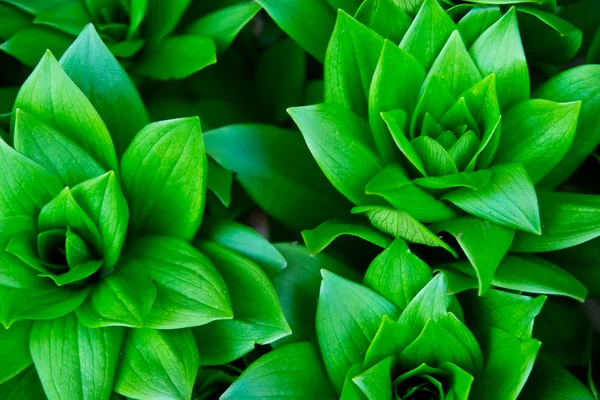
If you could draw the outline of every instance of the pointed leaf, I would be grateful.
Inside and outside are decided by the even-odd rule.
[[[386,124],[393,139],[397,146],[406,158],[423,176],[427,176],[423,162],[418,154],[415,150],[405,134],[406,130],[407,116],[406,112],[402,110],[393,110],[386,112],[382,112],[381,116]]]
[[[355,19],[367,26],[385,38],[395,43],[399,43],[404,35],[407,31],[412,21],[410,17],[399,7],[395,4],[394,0],[369,0],[362,3],[355,15]]]
[[[488,184],[492,174],[490,170],[481,170],[476,172],[462,172],[441,177],[437,177],[417,178],[412,181],[415,184],[422,187],[430,189],[444,189],[462,187],[478,190]]]
[[[526,398],[534,400],[549,400],[559,398],[567,400],[595,400],[596,398],[586,387],[580,380],[556,362],[541,357],[536,363],[522,395]]]
[[[51,27],[36,25],[32,25],[18,31],[5,42],[0,45],[0,50],[14,57],[24,64],[29,67],[35,67],[44,56],[44,52],[48,50],[59,56],[68,48],[72,40],[72,36]]]
[[[451,174],[455,174],[459,172],[450,154],[435,140],[426,136],[420,136],[417,138],[412,140],[411,144],[423,162],[426,170],[429,176],[442,176]]]
[[[466,46],[470,47],[481,34],[502,17],[502,13],[498,6],[490,6],[487,5],[483,6],[476,6],[470,9],[468,13],[460,19],[457,25],[459,29]]]
[[[421,289],[402,312],[397,322],[419,330],[424,328],[429,319],[436,321],[442,316],[447,314],[451,299],[447,292],[447,283],[443,274],[439,273],[433,277],[423,289]]]
[[[0,385],[11,379],[19,374],[32,364],[32,360],[29,349],[29,334],[31,330],[32,323],[28,321],[16,323],[9,329],[0,326]]]
[[[311,230],[306,230],[302,232],[302,236],[311,254],[318,254],[323,250],[337,238],[342,235],[348,235],[355,236],[368,241],[380,247],[387,247],[393,240],[384,234],[369,227],[349,221],[339,220],[330,220],[324,222],[316,228]]]

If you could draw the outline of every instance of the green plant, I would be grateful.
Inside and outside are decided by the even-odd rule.
[[[267,344],[291,333],[267,274],[285,266],[285,260],[274,247],[256,233],[234,222],[204,223],[205,237],[195,237],[203,217],[209,171],[198,117],[147,123],[144,107],[130,79],[91,26],[85,29],[59,62],[48,51],[21,88],[15,102],[10,140],[15,148],[0,140],[0,246],[0,323],[0,398],[108,399],[113,391],[131,398],[190,398],[199,368],[232,362],[250,352],[256,344]]]

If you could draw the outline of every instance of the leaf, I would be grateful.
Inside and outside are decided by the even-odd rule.
[[[197,347],[193,335],[189,329],[168,330],[135,329],[130,331],[124,343],[119,365],[115,379],[114,390],[124,396],[136,398],[168,398],[182,400],[191,399],[194,382],[198,372],[199,362]]]
[[[251,364],[220,398],[224,400],[229,399],[252,399],[273,397],[278,399],[307,398],[318,400],[332,399],[336,398],[332,388],[321,365],[320,359],[311,344],[304,342],[291,344],[266,354]]]
[[[496,74],[497,91],[500,107],[505,110],[512,105],[529,98],[530,88],[529,73],[527,67],[527,63],[520,37],[517,20],[516,10],[514,6],[489,28],[475,41],[469,51],[483,76],[491,74]]]
[[[399,7],[395,4],[394,0],[369,0],[362,3],[356,12],[355,16],[356,20],[367,26],[385,38],[394,43],[399,43],[404,35],[407,31],[412,21],[410,17]],[[350,12],[347,8],[343,8],[347,11]]]
[[[272,281],[286,319],[292,330],[292,334],[277,341],[276,346],[287,343],[308,340],[313,341],[316,345],[315,316],[322,277],[319,270],[326,268],[330,271],[350,280],[359,281],[359,274],[341,262],[325,253],[311,255],[306,247],[300,245],[287,243],[278,243],[274,245],[289,263]]]
[[[518,229],[538,235],[542,232],[536,194],[535,190],[523,166],[519,164],[505,164],[491,168],[492,174],[489,184],[478,190],[467,188],[458,189],[445,195],[443,199],[447,200],[468,213],[501,226]]]
[[[574,172],[578,168],[588,155],[592,153],[600,142],[600,124],[597,118],[600,107],[600,65],[587,65],[569,69],[555,76],[544,83],[533,93],[534,97],[560,102],[582,101],[576,135],[572,145],[567,154],[549,174],[540,182],[540,186],[549,189],[555,188]]]
[[[460,187],[464,187],[477,190],[488,184],[492,174],[490,170],[481,170],[474,172],[461,172],[457,174],[446,175],[441,177],[435,177],[417,178],[411,181],[416,185],[430,189],[444,189]]]
[[[295,230],[311,228],[328,218],[346,215],[349,208],[345,200],[331,185],[325,178],[312,157],[301,136],[290,131],[266,125],[245,124],[232,125],[206,132],[204,138],[207,153],[225,168],[236,173],[236,177],[255,202],[271,216]],[[295,198],[294,202],[284,200],[289,197]],[[305,209],[313,210],[309,214],[305,213]]]
[[[0,386],[0,397],[5,400],[36,400],[46,397],[36,371],[33,366],[27,369],[23,372]]]
[[[104,269],[108,270],[116,265],[121,253],[126,237],[129,216],[129,212],[126,200],[122,192],[114,172],[110,171],[103,175],[83,182],[75,186],[72,190],[72,196],[99,229],[102,239]]]
[[[189,240],[193,237],[200,225],[204,208],[207,173],[207,163],[199,119],[194,117],[152,123],[145,127],[134,139],[121,160],[123,190],[128,201],[131,217],[131,229],[138,232],[142,231],[146,234],[162,234],[174,236]]]
[[[7,40],[18,32],[28,27],[32,21],[32,16],[28,13],[20,9],[9,4],[3,4],[0,7],[0,19],[2,20],[2,24],[0,28],[0,38],[3,40]]]
[[[77,1],[65,1],[58,5],[35,13],[34,24],[44,25],[52,27],[63,32],[74,36],[78,35],[85,26],[90,20],[84,3]]]
[[[93,25],[89,24],[79,35],[60,60],[60,64],[66,73],[86,96],[102,118],[111,134],[118,156],[121,156],[137,132],[150,121],[136,87],[123,68],[99,37]],[[126,117],[121,113],[126,109]]]
[[[466,46],[470,47],[482,33],[502,17],[502,12],[498,6],[483,5],[473,7],[458,21],[457,25]]]
[[[79,321],[87,327],[94,328],[109,326],[122,326],[143,327],[157,294],[157,289],[147,272],[140,263],[126,257],[122,257],[121,261],[112,274],[106,276],[96,285],[88,298],[76,311]]]
[[[217,365],[230,362],[245,355],[253,349],[256,343],[265,345],[292,333],[283,314],[275,291],[270,281],[261,269],[251,261],[220,245],[206,241],[199,244],[200,250],[209,257],[225,280],[228,288],[234,315],[234,319],[214,322],[194,329],[194,335],[199,343],[211,343],[210,347],[203,346],[200,350],[200,365]]]
[[[407,115],[411,115],[416,105],[420,89],[425,77],[425,71],[418,61],[408,53],[386,39],[371,83],[368,100],[369,122],[378,152],[383,161],[390,162],[394,159],[395,151],[390,134],[393,130],[390,125],[396,123],[398,130],[402,130],[405,122],[401,122],[396,119],[391,119],[394,115],[386,112],[399,109],[404,111]],[[393,131],[391,135],[395,138]]]
[[[29,67],[35,67],[40,60],[44,58],[44,52],[49,50],[54,54],[60,55],[65,52],[72,40],[71,36],[53,28],[44,26],[34,25],[20,30],[8,40],[0,45],[0,50],[14,57]]]
[[[523,397],[534,400],[547,400],[559,398],[567,400],[594,400],[595,398],[582,382],[568,371],[557,363],[541,357],[536,363],[532,373],[523,392]]]
[[[46,169],[17,152],[2,140],[0,140],[0,170],[12,172],[0,175],[0,217],[27,216],[35,216],[47,202],[51,200],[60,190],[61,186],[59,179]]]
[[[233,172],[224,168],[209,158],[208,163],[207,189],[214,193],[225,207],[229,207],[231,204],[231,195],[233,183]]]
[[[428,282],[426,286],[419,291],[411,300],[407,306],[402,312],[397,322],[417,330],[422,330],[425,326],[428,320],[438,321],[439,317],[447,314],[450,303],[450,297],[447,292],[448,287],[444,275],[438,273]]]
[[[415,137],[425,133],[423,128],[425,128],[425,117],[428,113],[434,120],[441,120],[445,113],[449,110],[456,104],[456,100],[436,76],[432,76],[427,82],[423,90],[411,119],[410,124],[410,138],[414,139]]]
[[[187,32],[191,34],[211,37],[215,43],[218,53],[221,53],[227,49],[244,26],[249,23],[252,19],[262,8],[258,3],[251,2],[236,4],[220,9],[204,16],[194,22],[187,28]]]
[[[400,47],[405,50],[419,60],[426,70],[430,69],[435,59],[449,38],[453,31],[457,29],[456,25],[436,0],[425,0],[422,4],[416,16],[400,44]]]
[[[451,174],[455,174],[459,172],[450,154],[444,149],[440,143],[428,136],[420,136],[417,138],[412,140],[411,144],[418,155],[423,162],[426,171],[429,176],[442,176]]]
[[[432,272],[425,262],[409,251],[407,243],[400,239],[396,239],[385,250],[376,257],[370,265],[364,277],[364,282],[365,286],[370,287],[392,302],[400,309],[404,309],[421,289],[432,279]]]
[[[48,321],[39,321],[35,323],[31,332],[30,346],[32,357],[44,388],[45,393],[49,399],[106,399],[110,395],[124,332],[123,328],[116,327],[91,329],[79,324],[73,313],[59,319]]]
[[[302,231],[302,236],[311,254],[318,254],[333,242],[337,238],[342,235],[348,235],[355,236],[368,241],[380,247],[386,247],[393,241],[389,237],[367,226],[349,221],[341,220],[330,220],[324,222],[315,229]]]
[[[146,45],[134,70],[138,74],[145,77],[162,80],[181,79],[186,77],[210,65],[216,63],[216,49],[213,41],[210,37],[187,34],[185,35],[171,36],[155,42],[151,42]]]
[[[166,37],[176,28],[179,22],[192,0],[175,0],[165,3],[160,0],[148,0],[142,26],[142,34],[147,37],[156,40]]]
[[[378,399],[391,398],[392,394],[392,383],[391,374],[394,360],[392,356],[390,356],[377,364],[358,375],[354,376],[352,380],[357,387],[369,398]],[[349,374],[347,378],[351,376],[354,374]]]
[[[514,235],[514,230],[509,228],[502,227],[480,219],[469,216],[465,216],[431,226],[430,229],[437,234],[442,231],[446,231],[455,237],[475,271],[479,285],[479,294],[482,296],[492,283],[496,270],[510,248]]]
[[[593,195],[566,193],[541,192],[539,198],[539,204],[541,223],[543,228],[541,235],[536,236],[526,233],[520,233],[516,234],[511,250],[519,252],[544,252],[563,249],[583,243],[600,235],[600,221],[596,219],[600,205],[600,197]]]
[[[519,6],[519,27],[523,40],[523,44],[527,57],[534,60],[554,64],[561,64],[566,63],[575,57],[581,46],[583,36],[582,31],[554,13],[527,6]],[[533,40],[531,36],[535,36],[538,40]]]
[[[482,347],[486,364],[483,374],[475,380],[471,394],[475,398],[483,397],[490,400],[515,400],[520,393],[531,371],[541,344],[540,342],[534,339],[520,340],[514,336],[502,330],[495,328],[490,328],[487,346]]]
[[[317,310],[316,320],[317,336],[327,371],[334,387],[338,393],[341,391],[345,376],[352,365],[363,360],[364,354],[375,334],[384,315],[390,315],[393,319],[397,317],[398,311],[394,305],[374,292],[362,286],[344,279],[326,270],[322,270],[323,277]]]
[[[450,219],[456,216],[455,212],[443,203],[413,184],[406,176],[404,170],[397,164],[389,164],[383,169],[373,178],[365,188],[367,194],[379,195],[395,208],[400,211],[404,211],[420,221],[427,222],[437,222]]]
[[[31,328],[31,322],[30,321],[15,323],[10,329],[6,329],[0,326],[0,385],[1,385],[17,376],[29,367],[32,363],[29,347],[28,339]],[[0,386],[0,394],[2,390]]]
[[[292,0],[257,0],[279,27],[319,61],[323,62],[325,56],[328,43],[335,24],[335,14],[323,1],[317,0],[306,0],[302,1]]]
[[[435,75],[446,87],[453,96],[457,96],[473,86],[483,78],[480,73],[468,52],[457,29],[451,35],[432,65],[427,76],[426,80]]]
[[[321,104],[312,106],[298,107],[287,110],[298,125],[313,156],[333,186],[355,204],[363,204],[369,201],[364,191],[365,186],[379,171],[382,167],[381,161],[370,148],[367,139],[370,134],[365,122],[347,110],[340,106],[332,104]]]
[[[533,99],[519,103],[503,114],[503,130],[494,162],[501,163],[520,162],[525,168],[533,183],[540,181],[546,174],[552,170],[567,153],[573,142],[577,126],[577,122],[581,102],[563,103],[555,103],[550,101]]]
[[[105,124],[100,116],[86,97],[61,68],[51,52],[47,52],[21,88],[15,102],[14,109],[19,108],[35,117],[40,121],[56,129],[80,147],[91,156],[106,170],[118,171],[117,159],[113,143]]]
[[[31,115],[17,108],[14,135],[14,146],[16,150],[31,160],[36,162],[60,178],[63,184],[67,186],[74,186],[83,181],[104,174],[104,170],[94,159],[77,145],[50,126],[44,124]]]
[[[365,206],[361,207],[356,207],[352,209],[352,213],[358,213],[365,214],[374,227],[387,234],[397,238],[401,238],[409,242],[414,243],[423,244],[434,247],[442,247],[454,255],[456,254],[453,249],[449,246],[422,224],[406,212],[396,210],[390,207],[376,206]]]
[[[211,261],[192,246],[183,240],[177,238],[154,236],[146,236],[136,240],[128,245],[128,251],[127,255],[133,263],[140,265],[149,275],[156,286],[156,297],[143,326],[158,329],[177,329],[207,324],[215,320],[232,318],[231,304],[228,294],[228,287]]]
[[[277,275],[280,271],[286,267],[287,261],[279,251],[272,244],[253,229],[245,225],[232,221],[221,221],[211,224],[207,239],[230,249],[248,258],[260,266],[267,275],[271,277]]]
[[[394,110],[386,112],[382,112],[381,116],[386,124],[393,139],[397,146],[406,158],[422,176],[427,176],[424,164],[419,155],[415,150],[405,134],[405,126],[407,122],[407,113],[401,110]]]

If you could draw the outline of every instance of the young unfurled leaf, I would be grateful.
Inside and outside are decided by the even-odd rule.
[[[556,166],[569,150],[575,136],[581,102],[565,103],[555,103],[550,101],[534,99],[522,102],[512,107],[502,115],[502,133],[494,161],[494,163],[506,163],[515,162],[522,163],[534,185]]]
[[[466,46],[470,47],[481,34],[502,17],[502,12],[498,6],[483,5],[473,7],[458,21],[457,25]]]
[[[123,190],[128,201],[131,218],[131,230],[148,234],[160,234],[171,235],[189,240],[194,236],[201,222],[204,208],[207,171],[207,162],[200,125],[198,118],[185,118],[150,124],[137,134],[125,153],[121,161]]]
[[[397,322],[418,330],[423,328],[430,319],[437,321],[440,316],[446,315],[451,299],[447,292],[447,284],[443,274],[438,273],[434,278],[430,280],[426,286],[417,293],[402,312]]]
[[[336,25],[329,44],[325,61],[325,102],[344,106],[358,116],[367,116],[369,90],[372,78],[376,68],[384,41],[382,37],[359,22],[345,12],[339,10]]]
[[[317,162],[327,177],[337,189],[355,204],[368,204],[368,197],[364,191],[365,186],[379,171],[383,166],[381,161],[372,149],[369,129],[365,122],[344,108],[334,104],[319,104],[319,105],[288,109],[291,115],[303,134],[308,146]]]
[[[364,284],[376,291],[392,302],[401,309],[405,308],[415,296],[432,278],[432,270],[420,259],[415,255],[411,253],[406,243],[400,239],[395,239],[393,243],[386,248],[380,255],[376,257],[370,265],[364,277]]]
[[[193,385],[198,372],[199,360],[196,343],[190,329],[167,330],[135,329],[130,331],[123,345],[122,354],[115,378],[114,390],[118,393],[131,398],[170,398],[180,400],[187,400],[191,398]]]
[[[532,184],[523,166],[519,164],[504,164],[492,168],[492,175],[489,184],[478,190],[462,188],[448,194],[443,197],[468,213],[505,227],[520,229],[538,235],[542,232],[536,194]]]
[[[389,301],[367,288],[344,279],[330,272],[322,270],[323,277],[316,318],[317,336],[327,371],[336,391],[341,392],[342,387],[346,374],[352,365],[363,360],[366,351],[377,330],[384,315],[396,318],[398,314],[397,308]]]
[[[62,318],[48,321],[39,321],[35,323],[31,332],[30,346],[32,357],[44,388],[45,393],[49,399],[104,399],[109,397],[112,386],[124,332],[123,328],[117,327],[90,329],[80,324],[74,314],[70,314]]]
[[[496,74],[497,89],[500,106],[504,110],[512,105],[529,98],[530,89],[529,74],[526,60],[518,29],[516,10],[514,6],[499,20],[484,32],[472,45],[470,52],[481,73],[485,76],[492,74]]]
[[[280,399],[304,398],[318,400],[332,400],[336,398],[333,390],[322,367],[320,358],[310,343],[302,342],[288,345],[268,354],[251,364],[220,398],[224,400],[260,397],[264,398],[273,397]]]

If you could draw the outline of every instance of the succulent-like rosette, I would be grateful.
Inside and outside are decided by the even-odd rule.
[[[282,298],[292,302],[284,309],[292,324],[304,319],[304,329],[294,339],[298,341],[314,339],[315,348],[311,342],[287,344],[264,356],[251,365],[221,398],[232,399],[254,396],[287,398],[293,396],[304,398],[385,400],[390,399],[542,399],[548,392],[544,387],[554,380],[562,380],[553,387],[558,392],[575,390],[587,399],[591,399],[589,390],[551,357],[560,352],[539,353],[547,342],[540,343],[541,333],[549,330],[537,326],[547,300],[545,296],[528,295],[492,289],[481,297],[473,290],[464,290],[453,277],[440,273],[434,275],[429,267],[409,250],[404,240],[396,239],[393,245],[376,257],[367,270],[362,285],[330,271],[322,270],[322,282],[316,281],[314,296],[317,317],[311,333],[309,322],[311,310],[304,317],[301,309],[313,295],[308,280],[294,284],[288,281],[294,272],[288,268],[314,272],[321,266],[330,265],[343,275],[353,278],[351,274],[324,255],[302,262],[306,249],[289,245],[278,245],[290,262],[282,274],[289,273],[287,286]],[[547,332],[548,346],[553,332]],[[535,376],[533,384],[528,381],[530,375]]]
[[[0,168],[5,172],[0,179],[0,298],[3,304],[0,313],[0,353],[6,361],[0,364],[0,393],[17,393],[25,381],[32,387],[30,398],[41,398],[37,389],[50,399],[108,399],[113,390],[124,396],[141,399],[158,398],[190,399],[199,367],[228,363],[250,352],[257,343],[267,344],[291,333],[266,272],[285,266],[285,260],[272,245],[248,228],[234,222],[211,222],[204,240],[195,237],[204,215],[208,168],[199,118],[195,117],[156,122],[142,127],[118,157],[110,132],[96,108],[62,68],[51,53],[47,52],[21,89],[16,101],[11,139],[14,147],[0,140]],[[66,55],[77,58],[81,50],[91,59],[118,66],[116,75],[98,75],[98,70],[72,66],[73,57],[61,60],[96,93],[93,101],[111,102],[111,93],[98,94],[105,80],[130,80],[93,30],[83,33]],[[129,110],[121,109],[119,116],[126,122]],[[260,258],[252,247],[261,249]]]
[[[495,272],[507,251],[530,252],[557,250],[586,241],[600,233],[583,228],[567,233],[565,227],[572,221],[561,221],[556,214],[588,204],[597,207],[598,199],[594,196],[536,192],[535,184],[541,187],[553,186],[556,167],[569,152],[576,136],[582,102],[574,98],[560,102],[549,99],[566,98],[552,93],[554,88],[575,76],[598,81],[598,66],[587,66],[565,72],[537,90],[531,99],[528,67],[519,33],[516,9],[511,7],[503,15],[497,7],[474,8],[456,24],[436,0],[425,0],[411,22],[408,11],[390,1],[382,1],[377,8],[366,1],[354,17],[340,10],[325,61],[325,103],[289,109],[315,159],[332,184],[356,206],[351,213],[365,215],[380,232],[415,243],[444,248],[456,255],[455,250],[439,235],[446,232],[453,236],[475,270],[482,293],[490,286]],[[365,228],[330,220],[316,229],[304,233],[307,246],[318,252],[339,234],[350,233],[367,238],[384,248],[390,240]],[[587,92],[580,95],[587,113],[598,104]]]
[[[103,40],[124,66],[139,76],[161,79],[181,79],[207,66],[215,63],[217,54],[226,50],[237,35],[262,7],[255,2],[235,3],[219,1],[209,3],[184,1],[175,2],[151,1],[111,1],[107,2],[62,0],[52,1],[6,1],[0,2],[0,24],[7,27],[0,32],[1,49],[31,67],[36,65],[45,50],[49,49],[59,57],[87,24],[93,24]]]

